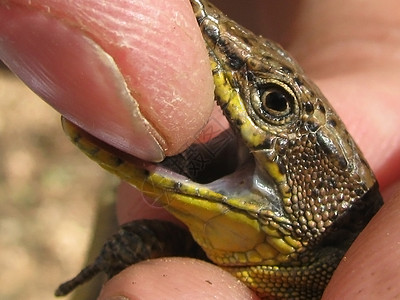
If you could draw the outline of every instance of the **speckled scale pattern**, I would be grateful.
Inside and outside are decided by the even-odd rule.
[[[298,235],[317,236],[324,232],[326,228],[330,226],[337,216],[344,212],[347,207],[367,191],[367,187],[360,185],[356,174],[352,176],[331,161],[324,151],[321,151],[316,145],[315,136],[312,135],[308,136],[304,136],[291,142],[286,154],[280,157],[282,164],[286,166],[288,177],[288,183],[292,190],[291,205],[285,209],[293,218],[293,224]],[[359,190],[355,191],[352,187],[359,185]]]

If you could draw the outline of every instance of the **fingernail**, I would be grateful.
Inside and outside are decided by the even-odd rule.
[[[82,128],[111,145],[140,158],[149,161],[161,161],[164,157],[163,147],[165,143],[163,139],[142,114],[138,104],[119,69],[112,57],[80,29],[63,23],[49,14],[8,4],[0,6],[0,59],[36,93],[62,114]]]

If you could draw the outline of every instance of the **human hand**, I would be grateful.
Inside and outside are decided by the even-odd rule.
[[[341,6],[332,1],[318,2],[304,1],[299,4],[290,4],[296,15],[291,27],[279,28],[283,34],[280,39],[322,89],[347,125],[378,177],[385,195],[385,205],[354,244],[329,285],[325,297],[330,298],[365,298],[365,294],[388,298],[395,293],[398,266],[396,242],[398,223],[395,213],[398,209],[399,187],[393,184],[400,179],[398,170],[400,139],[395,131],[400,122],[397,113],[400,104],[396,100],[400,93],[397,81],[399,77],[399,61],[395,55],[400,45],[395,35],[398,18],[394,0],[386,5],[369,2],[360,7],[357,1],[348,1]],[[145,115],[163,138],[159,142],[170,155],[182,149],[208,118],[212,108],[212,83],[200,34],[190,30],[198,30],[194,20],[180,31],[191,37],[199,36],[185,45],[186,38],[171,37],[166,23],[174,18],[166,13],[181,11],[180,16],[193,17],[190,6],[186,1],[137,1],[131,1],[133,7],[132,12],[147,12],[146,18],[138,20],[132,16],[118,19],[130,22],[128,27],[141,38],[127,40],[122,30],[112,22],[105,24],[111,32],[99,28],[87,20],[100,20],[110,7],[100,9],[91,4],[81,8],[80,3],[99,3],[88,1],[74,2],[74,8],[61,1],[40,1],[41,5],[48,4],[52,13],[60,22],[76,26],[78,31],[84,31],[114,58],[122,57],[118,64],[130,89],[136,91],[135,97],[142,107],[157,107],[160,103],[175,110],[161,115],[156,108]],[[116,97],[103,98],[98,83],[88,82],[68,83],[69,78],[74,78],[83,72],[88,72],[89,76],[98,77],[90,72],[93,62],[88,67],[80,57],[89,58],[81,53],[67,62],[71,67],[68,74],[53,85],[38,86],[47,101],[91,132],[138,157],[149,152],[149,160],[159,156],[159,151],[141,136],[140,144],[134,144],[138,137],[132,134],[131,106]],[[218,294],[230,299],[252,297],[241,285],[227,275],[221,278],[221,270],[211,265],[182,259],[174,259],[141,264],[131,267],[107,283],[100,299],[119,293],[128,296],[155,298],[160,294],[164,298],[193,298],[200,293],[202,299]],[[154,217],[160,213],[132,201],[132,192],[121,186],[119,212],[121,221],[148,216]],[[273,14],[269,7],[278,5],[264,1],[252,4],[259,9],[246,8],[240,12],[250,12],[253,21],[260,21],[258,29],[275,27],[264,23]],[[39,44],[36,54],[28,59],[35,62],[35,56],[46,50],[45,60],[55,67],[65,60],[68,53],[53,52],[57,59],[50,59],[53,49],[47,44]],[[140,55],[161,57],[153,64],[146,65],[146,59],[139,59],[141,65],[132,67]],[[146,38],[144,25],[149,20],[157,37]],[[87,13],[84,26],[76,24],[77,12],[83,10]],[[141,48],[133,54],[118,46],[122,44]],[[155,16],[156,11],[167,14],[160,24]],[[29,36],[17,35],[23,47],[29,40]],[[40,78],[38,68],[26,75],[31,78]],[[146,43],[150,40],[162,46],[163,52]],[[176,4],[172,11],[160,10],[160,6]],[[67,41],[63,48],[73,53],[64,34],[60,42]],[[189,120],[195,123],[188,132],[184,131]],[[116,41],[111,33],[121,32],[121,39]],[[135,213],[126,214],[130,205],[135,207]],[[10,21],[0,10],[0,20]],[[164,79],[178,79],[163,86]],[[47,28],[47,34],[54,40],[54,33]],[[105,83],[113,82],[112,87],[117,85],[110,76]],[[180,99],[190,99],[190,102],[176,101],[180,94]],[[38,40],[33,39],[30,54]],[[159,278],[172,278],[172,282],[163,281]],[[283,7],[278,7],[277,12],[288,11]],[[132,150],[132,144],[142,151]],[[51,79],[59,70],[49,74]],[[96,103],[88,102],[96,98]],[[141,200],[141,195],[133,198]],[[3,50],[4,40],[0,41]],[[60,84],[62,91],[57,93]],[[0,55],[5,60],[3,51]],[[206,280],[213,284],[205,284]]]

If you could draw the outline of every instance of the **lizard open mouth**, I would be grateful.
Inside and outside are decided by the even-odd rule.
[[[62,118],[63,130],[81,150],[101,166],[142,190],[146,192],[148,196],[158,199],[161,194],[170,193],[184,195],[213,202],[218,202],[226,206],[231,206],[225,200],[240,198],[247,201],[252,201],[255,205],[253,209],[271,209],[278,215],[282,215],[282,196],[274,179],[264,168],[258,168],[253,153],[244,143],[233,129],[229,128],[205,143],[194,143],[178,155],[168,157],[160,163],[147,162],[121,151],[91,135],[66,119]],[[243,210],[252,210],[235,202],[236,209]]]
[[[265,195],[267,189],[270,199],[279,202],[280,196],[276,184],[270,175],[256,167],[255,159],[249,149],[230,127],[206,143],[194,143],[184,151],[177,155],[168,157],[160,163],[156,164],[157,172],[163,173],[166,172],[170,173],[168,177],[181,181],[183,176],[184,181],[190,181],[195,184],[229,197],[236,197],[241,196],[246,198],[251,197],[251,199],[260,188]]]
[[[166,157],[162,162],[158,163],[147,162],[122,151],[95,137],[74,124],[63,117],[62,122],[64,131],[79,148],[90,157],[96,161],[103,167],[118,168],[120,163],[116,161],[118,156],[123,161],[129,162],[129,164],[147,172],[156,173],[173,181],[176,180],[180,182],[191,182],[200,186],[215,187],[221,178],[227,184],[228,182],[238,178],[237,173],[241,173],[240,178],[249,177],[254,173],[255,167],[254,159],[249,150],[249,149],[237,135],[231,127],[221,132],[210,140],[205,142],[195,142],[182,152],[176,155]],[[107,153],[112,153],[114,157],[101,157],[102,152]],[[246,172],[248,176],[244,176],[243,172]]]
[[[227,129],[209,141],[204,143],[194,143],[181,153],[177,155],[168,157],[163,161],[159,165],[178,174],[182,175],[195,182],[203,184],[207,184],[233,173],[237,170],[243,167],[243,165],[250,162],[251,156],[247,148],[236,137],[232,129]]]

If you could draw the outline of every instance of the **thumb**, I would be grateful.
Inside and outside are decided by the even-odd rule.
[[[105,3],[94,0],[65,1],[59,0],[44,0],[38,1],[17,0],[0,2],[0,58],[28,85],[47,102],[61,113],[87,131],[124,151],[146,160],[157,161],[180,150],[197,134],[207,121],[213,107],[213,87],[206,50],[188,1],[182,0],[167,1],[141,0],[115,0]]]

